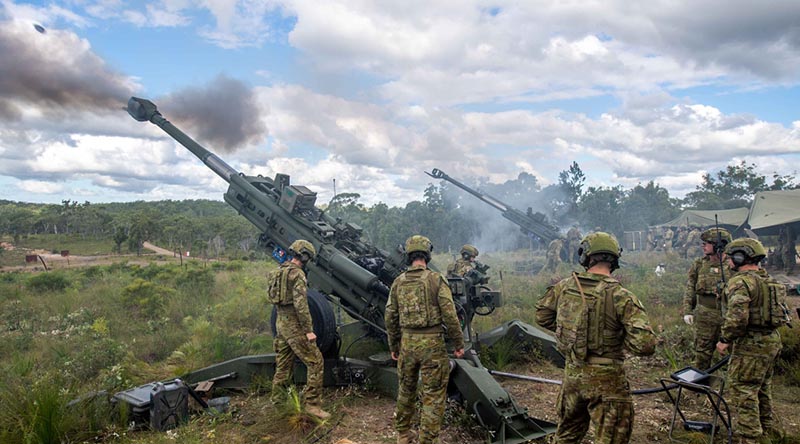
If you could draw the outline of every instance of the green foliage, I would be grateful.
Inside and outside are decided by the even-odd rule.
[[[725,209],[743,207],[749,207],[755,194],[760,191],[771,190],[791,189],[795,187],[793,176],[781,176],[774,172],[772,184],[768,184],[765,176],[757,173],[755,164],[747,164],[743,159],[738,165],[729,165],[723,170],[718,171],[714,174],[706,173],[703,177],[703,182],[696,187],[696,191],[688,193],[684,201],[686,206],[699,209]]]
[[[130,309],[134,315],[143,318],[153,318],[161,315],[165,306],[167,299],[172,296],[176,292],[171,288],[163,286],[138,278],[122,290],[122,300],[126,307]]]
[[[191,294],[208,294],[213,287],[215,278],[214,271],[209,268],[191,268],[183,271],[177,275],[175,281],[177,286]]]
[[[47,273],[43,273],[35,274],[28,279],[27,286],[31,291],[63,291],[72,284],[65,274],[61,272],[51,272]]]
[[[782,349],[777,362],[775,372],[780,375],[783,375],[785,384],[800,387],[800,334],[796,328],[783,327],[779,329],[782,341]]]
[[[96,435],[106,424],[111,416],[107,408],[108,403],[104,399],[97,403],[88,398],[68,406],[69,401],[76,395],[63,387],[63,380],[56,376],[50,375],[50,377],[39,379],[30,384],[19,384],[15,381],[3,380],[0,384],[0,442],[8,444],[56,444],[66,442],[78,442]]]

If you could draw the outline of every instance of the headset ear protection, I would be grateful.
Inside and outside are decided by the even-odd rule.
[[[585,253],[589,250],[590,246],[588,242],[583,241],[580,245],[578,250],[579,260],[579,264],[584,267],[588,267],[589,263],[589,256]]]
[[[730,257],[734,265],[739,266],[743,265],[745,263],[746,259],[746,258],[745,254],[739,251],[735,251]]]

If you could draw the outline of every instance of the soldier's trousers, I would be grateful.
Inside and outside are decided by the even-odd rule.
[[[695,339],[694,346],[694,366],[700,370],[707,370],[713,363],[712,361],[717,343],[720,337],[723,318],[720,310],[706,307],[698,304],[694,312]]]
[[[310,341],[303,335],[286,339],[279,336],[274,339],[273,347],[276,354],[276,368],[272,383],[272,397],[273,402],[279,402],[291,382],[295,360],[297,356],[307,368],[307,380],[303,395],[307,404],[317,405],[321,403],[321,399],[323,379],[323,357],[317,346],[315,341]]]
[[[621,365],[585,365],[579,368],[567,363],[562,384],[557,401],[557,410],[559,417],[555,443],[560,444],[580,444],[588,430],[590,422],[595,424],[595,444],[623,444],[629,442],[632,432],[634,416],[634,410],[632,397],[624,369]]]
[[[412,334],[403,332],[398,362],[398,373],[399,383],[395,416],[395,427],[398,432],[404,432],[411,428],[418,395],[418,382],[421,381],[421,389],[419,393],[422,405],[420,415],[419,444],[437,444],[445,408],[447,383],[449,376],[449,360],[446,350],[444,340],[441,334]]]
[[[794,274],[796,265],[796,250],[794,245],[788,245],[783,253],[783,263],[784,271],[788,274]]]
[[[749,333],[744,337],[736,339],[732,346],[731,358],[728,367],[728,386],[726,390],[734,415],[733,431],[738,435],[750,438],[756,438],[775,426],[772,407],[772,379],[775,363],[782,346],[779,332],[775,331],[771,334],[765,334]]]

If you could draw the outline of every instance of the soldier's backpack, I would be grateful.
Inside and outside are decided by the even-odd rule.
[[[778,328],[789,324],[791,320],[790,316],[790,312],[785,302],[787,295],[786,287],[769,276],[768,278],[758,280],[759,285],[758,290],[761,302],[760,307],[757,307],[757,313],[753,313],[753,309],[751,307],[751,319],[750,323],[759,326],[771,328]]]
[[[590,351],[596,355],[602,355],[608,347],[614,348],[621,344],[621,338],[613,332],[619,330],[618,326],[607,328],[607,323],[618,323],[613,302],[611,297],[614,287],[620,284],[612,279],[589,282],[585,289],[577,273],[572,273],[577,288],[568,285],[560,296],[557,313],[557,325],[555,334],[557,341],[557,348],[566,358],[577,364],[585,362]]]
[[[408,272],[400,277],[395,289],[397,297],[399,312],[399,325],[404,328],[422,328],[431,327],[442,323],[442,317],[437,298],[442,279],[439,274],[428,270],[424,270],[420,273]]]
[[[285,305],[293,303],[290,292],[287,286],[289,272],[291,269],[287,267],[279,267],[269,272],[267,279],[267,294],[266,298],[268,303],[275,305]]]

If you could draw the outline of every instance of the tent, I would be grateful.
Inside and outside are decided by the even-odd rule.
[[[785,224],[791,224],[797,234],[800,230],[800,189],[792,190],[770,191],[759,192],[755,196],[749,212],[749,216],[747,222],[752,230],[759,235],[777,235],[780,227]]]
[[[747,207],[721,210],[695,210],[693,209],[685,210],[677,217],[670,221],[654,226],[657,227],[677,227],[690,225],[694,224],[703,227],[714,226],[716,217],[720,226],[733,230],[740,226],[747,220],[749,211]]]

